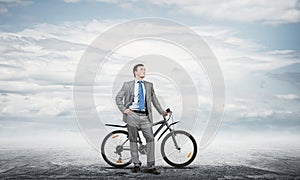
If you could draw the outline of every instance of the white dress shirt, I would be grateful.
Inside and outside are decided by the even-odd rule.
[[[139,85],[138,81],[140,80],[136,79],[135,78],[134,91],[134,100],[131,106],[128,107],[132,110],[140,110],[139,107],[138,98],[139,100]],[[144,102],[146,103],[145,99],[146,93],[144,82],[142,79],[143,84],[142,82],[142,86],[144,94]],[[146,109],[142,110],[145,111],[145,110]],[[145,105],[146,107],[146,104]]]

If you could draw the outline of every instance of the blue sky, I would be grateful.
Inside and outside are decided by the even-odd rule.
[[[2,9],[5,8],[7,12],[2,12],[0,19],[2,26],[9,31],[15,31],[41,23],[61,23],[67,21],[85,21],[95,19],[126,19],[142,17],[161,17],[175,19],[187,25],[195,25],[214,24],[227,26],[239,29],[240,30],[239,35],[244,38],[250,38],[261,43],[266,45],[269,48],[280,49],[284,49],[288,48],[297,50],[300,44],[300,40],[299,33],[297,33],[300,26],[297,22],[299,14],[291,15],[294,18],[286,18],[287,20],[282,22],[271,22],[275,25],[265,25],[263,22],[265,17],[264,16],[245,21],[241,20],[236,21],[232,18],[222,19],[224,18],[206,18],[203,16],[190,13],[175,13],[174,11],[179,8],[175,1],[173,4],[165,5],[162,0],[161,3],[153,4],[150,2],[136,1],[120,1],[124,4],[111,1],[104,2],[98,1],[77,1],[67,3],[61,0],[55,0],[51,1],[15,1],[9,3],[4,1],[1,3]],[[285,4],[292,4],[290,10],[294,2],[294,9],[299,8],[298,2],[294,1]],[[285,7],[278,7],[278,14],[280,11],[285,11]],[[239,15],[243,16],[243,9],[240,10]],[[270,16],[278,16],[275,11],[274,14],[270,14]],[[265,6],[272,6],[272,4],[265,3]],[[235,7],[234,11],[239,11],[238,7]],[[256,14],[255,10],[249,13]],[[260,8],[264,8],[263,2]],[[224,11],[228,11],[232,9],[224,9]],[[200,2],[199,6],[203,6]],[[129,4],[127,8],[125,4]],[[289,20],[294,22],[287,22]]]
[[[252,131],[263,132],[267,131],[298,134],[300,129],[300,113],[299,109],[300,101],[300,48],[300,2],[295,0],[279,1],[215,1],[150,1],[88,0],[84,1],[74,0],[33,1],[23,0],[0,0],[0,22],[1,48],[0,63],[1,73],[0,82],[1,104],[0,127],[3,138],[11,134],[22,135],[23,131],[30,135],[37,133],[57,131],[77,132],[75,117],[72,105],[72,83],[77,64],[86,47],[102,32],[113,25],[136,18],[149,17],[155,17],[172,19],[186,25],[197,32],[209,45],[219,60],[223,71],[227,90],[225,114],[221,130],[239,133]],[[207,119],[209,108],[205,109],[211,100],[203,95],[203,102],[202,106],[206,113],[203,117]],[[166,92],[158,89],[161,94]]]

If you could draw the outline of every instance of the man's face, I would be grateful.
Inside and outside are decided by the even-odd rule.
[[[135,71],[135,75],[138,79],[138,77],[143,78],[145,77],[146,70],[144,66],[138,66],[137,69],[137,71]]]

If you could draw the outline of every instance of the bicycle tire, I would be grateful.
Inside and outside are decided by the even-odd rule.
[[[128,138],[128,132],[123,130],[118,130],[111,132],[107,135],[106,136],[103,140],[101,146],[101,154],[105,162],[114,167],[120,168],[125,167],[131,164],[131,157],[129,161],[123,164],[117,164],[109,160],[105,153],[105,145],[108,139],[115,134],[125,134]]]
[[[188,139],[190,139],[193,145],[193,153],[190,159],[187,161],[183,163],[177,163],[173,162],[166,156],[165,149],[165,144],[168,139],[168,138],[172,138],[172,133],[167,134],[163,140],[161,146],[161,154],[164,160],[170,165],[174,167],[180,168],[183,167],[187,166],[193,162],[197,154],[197,145],[195,140],[193,136],[190,134],[184,131],[180,130],[176,130],[174,131],[175,135],[179,134],[183,134],[183,135],[187,136]]]

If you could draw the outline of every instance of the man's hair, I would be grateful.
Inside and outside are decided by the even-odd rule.
[[[133,68],[133,74],[135,78],[135,71],[137,71],[137,68],[140,66],[145,66],[142,64],[136,64]]]

